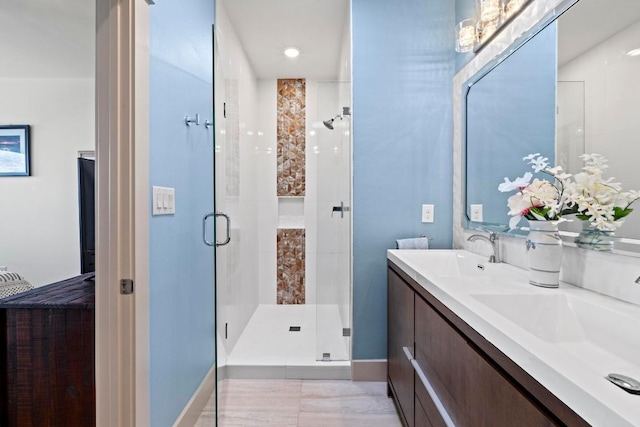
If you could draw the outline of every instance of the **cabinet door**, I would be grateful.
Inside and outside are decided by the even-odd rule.
[[[543,412],[522,394],[501,372],[497,370],[454,328],[436,311],[419,297],[415,297],[415,324],[416,360],[425,373],[456,426],[490,427],[535,426],[541,427],[554,425]],[[427,410],[427,414],[431,419],[431,414]]]
[[[389,268],[388,273],[388,380],[399,406],[406,425],[414,427],[414,373],[413,368],[403,349],[407,347],[413,355],[414,349],[414,291],[393,271]]]

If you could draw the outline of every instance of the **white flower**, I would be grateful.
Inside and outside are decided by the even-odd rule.
[[[539,156],[535,158],[530,159],[529,163],[532,164],[532,167],[536,173],[537,173],[547,168],[549,159],[547,157]]]
[[[506,176],[504,179],[504,183],[500,184],[498,188],[499,192],[507,192],[516,190],[520,190],[525,187],[529,185],[530,182],[533,175],[529,172],[526,172],[523,177],[517,177],[512,183]]]
[[[602,178],[604,171],[607,167],[605,158],[597,153],[580,155],[584,162],[583,172],[576,174],[573,180],[568,180],[565,187],[568,207],[576,210],[578,214],[587,218],[591,225],[601,230],[613,230],[622,225],[624,216],[630,212],[629,206],[640,197],[640,192],[633,190],[622,193],[622,185],[615,181],[613,177],[606,179]]]
[[[530,160],[534,159],[536,156],[540,156],[540,153],[533,153],[535,154],[530,154],[522,158],[523,161]]]

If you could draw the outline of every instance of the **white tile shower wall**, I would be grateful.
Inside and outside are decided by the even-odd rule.
[[[224,78],[228,81],[225,87],[237,87],[237,91],[232,91],[225,95],[238,97],[227,101],[237,106],[237,137],[237,141],[224,140],[225,146],[222,150],[229,150],[232,143],[238,144],[239,167],[234,169],[237,176],[232,177],[240,191],[236,193],[217,197],[221,210],[226,209],[231,217],[232,241],[227,249],[226,278],[218,283],[218,297],[224,306],[218,308],[223,317],[222,321],[229,324],[229,334],[226,344],[227,351],[231,351],[241,333],[257,306],[259,298],[258,277],[259,266],[256,240],[259,229],[257,178],[255,170],[256,118],[257,94],[257,81],[241,44],[221,2],[218,2],[216,15],[217,33]],[[225,182],[218,186],[218,192],[230,188]],[[217,168],[223,162],[216,162]]]
[[[463,229],[463,176],[462,171],[463,163],[462,150],[463,146],[462,85],[493,58],[508,48],[511,44],[539,22],[556,8],[570,4],[574,0],[537,0],[530,5],[499,34],[455,76],[453,81],[454,159],[454,224],[453,231],[455,248],[465,248],[477,251],[480,247],[476,244],[470,244],[465,239],[475,232]],[[570,283],[635,304],[640,304],[640,285],[633,283],[640,274],[638,258],[612,254],[600,253],[566,246],[563,254],[562,279]],[[500,243],[504,262],[525,268],[526,264],[524,243],[522,238],[503,236]]]
[[[334,286],[325,276],[332,273],[321,269],[316,270],[316,256],[321,253],[334,253],[337,245],[337,239],[333,222],[338,217],[331,218],[331,208],[341,203],[336,198],[336,186],[338,181],[336,157],[340,150],[340,133],[325,128],[321,121],[331,118],[340,111],[338,99],[338,84],[320,83],[307,79],[306,84],[307,147],[306,164],[306,195],[304,199],[304,224],[300,224],[300,219],[286,208],[278,210],[280,206],[299,203],[299,201],[278,201],[275,190],[276,176],[275,152],[276,148],[276,80],[259,80],[258,85],[258,103],[259,117],[256,173],[260,200],[259,258],[260,268],[260,303],[265,304],[275,304],[275,273],[275,245],[275,229],[280,221],[293,221],[298,226],[304,225],[306,232],[306,293],[307,303],[316,303],[316,283],[322,283],[326,286]],[[287,218],[280,218],[284,214]],[[334,271],[335,267],[328,270]]]
[[[640,157],[640,146],[637,142],[637,136],[640,132],[640,122],[635,118],[640,108],[640,99],[637,88],[628,82],[636,81],[640,71],[640,59],[625,54],[640,38],[640,23],[635,23],[597,46],[560,67],[558,73],[559,80],[584,82],[585,102],[584,119],[587,125],[584,130],[586,152],[603,154],[608,160],[610,167],[606,176],[615,176],[617,182],[621,182],[624,189],[640,189],[640,180],[636,167],[629,167],[630,162]],[[640,215],[629,215],[617,234],[625,236],[640,237]]]
[[[259,207],[260,225],[258,234],[259,264],[259,292],[261,304],[276,304],[276,232],[278,225],[278,200],[276,194],[277,159],[276,155],[277,139],[276,133],[277,129],[277,83],[276,79],[258,80],[258,135],[256,172],[259,178],[257,182],[260,203]]]

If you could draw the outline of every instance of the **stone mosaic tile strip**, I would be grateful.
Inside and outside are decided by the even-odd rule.
[[[277,196],[305,196],[305,173],[306,97],[306,79],[278,79],[277,88]]]
[[[305,229],[277,229],[277,304],[305,304]]]

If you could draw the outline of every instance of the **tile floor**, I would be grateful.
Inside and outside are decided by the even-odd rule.
[[[268,426],[286,427],[290,426],[319,427],[393,427],[401,425],[392,400],[386,395],[386,382],[354,382],[346,380],[258,380],[226,379],[219,384],[221,398],[220,403],[219,425],[222,427],[235,426],[249,427]],[[197,422],[196,427],[215,426],[215,397],[212,396]]]

